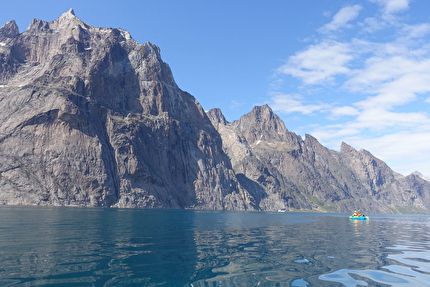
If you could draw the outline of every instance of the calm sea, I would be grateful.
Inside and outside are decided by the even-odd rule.
[[[430,216],[398,216],[372,215],[368,221],[351,220],[344,214],[235,212],[164,210],[114,209],[55,207],[0,206],[0,286],[223,286],[430,286]]]

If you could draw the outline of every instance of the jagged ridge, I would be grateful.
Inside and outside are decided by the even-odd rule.
[[[222,137],[224,148],[234,164],[233,167],[241,182],[254,197],[257,204],[264,210],[274,210],[278,209],[297,210],[307,209],[312,210],[345,212],[360,208],[368,212],[381,213],[429,213],[430,183],[416,173],[405,177],[393,171],[383,162],[365,150],[358,151],[343,142],[339,152],[325,148],[312,135],[306,135],[305,139],[287,130],[283,122],[266,106],[256,107],[249,113],[230,123],[218,119],[223,117],[221,112],[212,110],[207,113]]]

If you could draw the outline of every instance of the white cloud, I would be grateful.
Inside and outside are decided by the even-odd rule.
[[[409,133],[426,131],[430,125],[430,121],[426,114],[421,112],[407,112],[403,113],[387,111],[383,109],[375,107],[375,108],[365,110],[360,112],[358,116],[352,120],[347,122],[344,121],[338,124],[314,127],[311,134],[324,141],[338,140],[340,138],[347,136],[369,133],[374,134],[384,134],[386,131],[391,129],[391,132],[410,131]],[[351,113],[350,116],[355,116],[357,113]],[[423,130],[419,128],[423,126]]]
[[[407,175],[414,171],[418,170],[425,175],[430,175],[430,166],[428,163],[430,140],[430,132],[414,132],[403,131],[385,135],[378,137],[353,137],[345,139],[349,144],[359,149],[363,148],[369,151],[374,155],[384,161],[395,171],[402,173],[403,175]]]
[[[331,116],[329,117],[335,118],[343,116],[355,116],[360,114],[359,110],[358,110],[355,108],[348,106],[344,106],[342,107],[335,107],[330,110]]]
[[[392,112],[388,111],[381,107],[375,106],[376,107],[364,109],[351,125],[352,126],[359,129],[363,130],[367,129],[375,131],[383,131],[390,128],[394,128],[397,130],[407,129],[421,125],[429,123],[429,120],[425,114],[420,112]]]
[[[295,95],[294,90],[272,96],[274,110],[291,113],[324,117],[323,119],[315,117],[318,122],[317,126],[299,127],[305,133],[310,133],[330,148],[338,148],[343,140],[354,147],[366,149],[389,164],[393,169],[406,175],[417,170],[430,177],[430,118],[427,112],[430,101],[430,23],[405,24],[411,18],[402,18],[395,14],[407,10],[411,1],[401,0],[368,0],[381,6],[379,14],[367,18],[356,26],[361,29],[353,36],[343,33],[336,41],[332,40],[338,30],[356,18],[362,9],[360,5],[344,7],[333,17],[332,21],[319,29],[321,40],[289,57],[286,63],[277,70],[280,74],[295,77],[304,85],[297,88],[300,92],[305,87],[307,92],[306,97]],[[334,98],[333,92],[342,93],[341,105],[323,103],[319,101],[322,97]]]
[[[271,106],[275,111],[279,111],[284,113],[288,113],[297,112],[307,115],[309,115],[317,111],[326,110],[330,108],[330,105],[321,103],[322,104],[304,104],[302,95],[280,94],[275,94],[271,99],[272,103]]]
[[[331,16],[331,12],[329,11],[324,11],[323,14],[323,16],[328,17],[330,17]]]
[[[245,106],[245,103],[239,102],[235,100],[232,100],[229,107],[231,109],[236,109],[242,107],[244,104]]]
[[[363,109],[375,107],[381,107],[385,109],[390,109],[395,106],[405,105],[417,99],[417,94],[421,94],[430,92],[430,58],[421,58],[417,59],[409,56],[414,52],[408,52],[406,47],[404,55],[398,55],[382,57],[373,57],[366,60],[365,67],[354,71],[355,75],[346,81],[344,87],[356,92],[359,91],[369,94],[375,95],[358,102],[354,105]]]
[[[345,27],[345,25],[349,22],[353,20],[358,16],[360,11],[363,7],[360,5],[354,5],[352,6],[348,6],[341,9],[339,11],[337,14],[335,14],[331,22],[318,29],[319,32],[323,33],[327,33],[338,30],[340,28]]]
[[[280,77],[275,77],[275,75],[274,75],[272,80],[269,85],[271,89],[271,90],[276,91],[274,90],[278,90],[283,86],[284,82],[284,79]]]
[[[357,135],[361,133],[361,129],[355,127],[351,125],[346,124],[344,125],[337,124],[333,125],[319,126],[321,125],[312,126],[312,130],[307,132],[311,134],[323,143],[333,148],[338,148],[338,139]]]
[[[278,69],[279,72],[299,78],[306,84],[319,84],[332,81],[336,75],[349,73],[348,62],[353,59],[349,45],[345,43],[341,43],[334,41],[325,41],[316,45],[312,45],[307,49],[297,53],[289,58],[286,64],[282,66]]]
[[[368,17],[362,22],[358,24],[361,28],[362,29],[361,32],[364,33],[373,33],[377,31],[382,30],[386,25],[385,21],[380,21],[382,20],[372,17]]]
[[[430,24],[426,23],[422,23],[424,24],[412,25],[405,25],[403,29],[402,30],[403,33],[408,40],[412,38],[420,38],[424,36],[430,32]]]
[[[401,11],[406,10],[409,8],[409,4],[410,0],[368,0],[371,2],[376,3],[382,6],[382,9],[384,13],[389,14],[396,13]]]

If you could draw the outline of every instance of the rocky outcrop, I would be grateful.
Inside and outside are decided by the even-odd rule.
[[[196,99],[178,88],[167,64],[162,61],[159,48],[151,43],[137,44],[125,30],[94,27],[83,22],[70,10],[54,21],[33,20],[27,30],[20,34],[15,23],[11,21],[1,28],[0,67],[0,172],[0,204],[101,206],[159,208],[230,209],[244,210],[254,209],[252,198],[237,180],[227,155],[223,152],[220,137]]]
[[[0,42],[3,42],[3,46],[5,44],[4,41],[6,41],[11,38],[13,38],[19,34],[19,30],[17,25],[15,21],[13,19],[5,24],[0,28]]]
[[[231,159],[236,173],[241,184],[246,187],[262,210],[286,209],[291,210],[311,210],[345,212],[360,208],[368,212],[381,213],[427,213],[429,209],[430,183],[416,173],[405,177],[393,171],[383,162],[365,150],[358,151],[345,143],[342,144],[339,152],[324,147],[312,135],[306,135],[304,141],[300,136],[288,131],[280,118],[266,105],[254,109],[236,121],[229,123],[225,121],[220,110],[212,110],[207,113],[222,137],[224,149]]]

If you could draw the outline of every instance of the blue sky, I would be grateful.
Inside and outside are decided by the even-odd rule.
[[[70,8],[74,9],[76,16],[93,26],[123,28],[140,44],[149,41],[160,47],[163,60],[169,64],[179,87],[195,96],[205,109],[221,108],[228,121],[237,120],[256,105],[268,104],[284,121],[289,130],[300,135],[311,134],[327,147],[338,151],[342,140],[357,149],[365,149],[386,162],[392,169],[405,175],[417,170],[430,178],[430,117],[428,111],[430,104],[430,4],[428,0],[275,0],[256,1],[199,0],[81,1],[15,0],[2,2],[0,12],[0,26],[14,18],[23,32],[33,18],[52,21]]]

